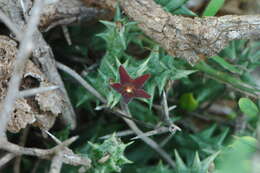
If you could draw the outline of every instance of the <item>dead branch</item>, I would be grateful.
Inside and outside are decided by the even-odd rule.
[[[62,26],[62,28],[63,34],[66,40],[68,45],[71,46],[72,44],[72,43],[68,29],[68,27],[66,26]]]
[[[66,66],[61,63],[57,62],[57,67],[61,70],[69,74],[75,79],[82,85],[92,94],[100,100],[103,102],[101,103],[106,103],[106,99],[101,95],[90,85],[78,74],[73,70]]]
[[[75,136],[65,141],[59,145],[51,149],[46,149],[30,148],[22,147],[18,145],[12,143],[7,140],[6,138],[2,137],[0,141],[0,149],[13,153],[17,155],[26,155],[35,156],[41,158],[51,158],[52,155],[60,151],[60,150],[74,142],[77,138],[77,136]]]
[[[52,159],[57,153],[62,152],[62,157],[61,159],[64,163],[76,166],[83,166],[87,168],[90,168],[91,162],[88,158],[84,158],[71,152],[70,153],[65,151],[67,146],[68,146],[72,143],[77,139],[77,135],[63,142],[55,147],[51,149],[46,149],[30,148],[22,147],[18,145],[12,143],[7,140],[6,138],[2,137],[0,141],[0,149],[3,150],[7,151],[17,156],[18,155],[26,155],[35,156],[44,159]]]
[[[163,109],[163,119],[169,127],[169,131],[173,134],[178,130],[178,131],[182,131],[181,130],[178,126],[171,122],[169,114],[169,108],[168,106],[166,92],[164,91],[163,90],[162,97],[161,105]]]
[[[49,172],[52,173],[59,173],[61,169],[62,165],[62,160],[63,154],[61,150],[60,152],[59,152],[53,157],[50,170]]]
[[[79,164],[76,163],[81,163],[80,165],[83,165],[87,168],[87,169],[91,167],[91,160],[84,158],[81,157],[74,154],[73,155],[73,151],[67,147],[61,152],[64,152],[61,154],[65,155],[62,157],[65,158],[72,159],[70,160],[75,162],[75,163],[71,162],[70,164],[75,165],[79,165]],[[43,132],[44,132],[52,138],[56,143],[60,145],[62,142],[57,138],[49,132],[47,130],[43,130]],[[55,158],[53,162],[57,162],[52,164],[57,165],[61,164],[62,163],[58,162]],[[59,157],[58,155],[57,157]],[[66,161],[65,163],[67,163]]]
[[[54,56],[50,47],[43,38],[41,33],[38,30],[34,36],[34,40],[37,47],[34,49],[33,54],[34,60],[39,63],[41,67],[48,80],[54,84],[58,85],[60,88],[60,90],[58,90],[59,95],[63,98],[63,102],[59,104],[63,107],[62,114],[62,119],[66,125],[70,124],[73,130],[76,126],[76,122],[75,118],[76,116],[70,101],[62,80],[57,70],[55,63]]]
[[[121,0],[121,6],[125,13],[135,21],[139,23],[139,27],[150,37],[157,42],[171,55],[175,57],[183,58],[192,64],[195,64],[199,59],[215,55],[227,45],[231,40],[242,39],[255,39],[260,38],[260,15],[247,15],[241,16],[231,15],[220,17],[208,17],[198,18],[200,17],[192,18],[173,15],[163,10],[163,8],[152,0]],[[111,7],[115,0],[96,0],[95,3],[101,5],[103,2]],[[88,5],[94,0],[84,0]]]
[[[18,97],[19,98],[29,97],[37,94],[45,92],[54,90],[59,88],[59,86],[48,86],[46,87],[42,87],[30,89],[22,91],[19,92]]]
[[[0,169],[11,160],[16,157],[16,155],[12,153],[9,153],[5,155],[1,158],[0,159]]]
[[[150,136],[157,135],[169,132],[169,128],[167,128],[163,126],[164,127],[160,127],[154,130],[148,131],[149,132],[144,132],[140,135],[138,135],[130,139],[133,140],[140,139],[144,137],[148,137]],[[172,134],[174,134],[173,132]]]
[[[109,11],[105,9],[99,9],[91,7],[87,7],[79,0],[60,0],[56,3],[47,4],[43,10],[43,13],[41,17],[40,26],[41,30],[43,31],[47,31],[56,26],[61,25],[67,25],[72,23],[75,22],[84,20],[87,21],[100,18],[103,18],[109,14]]]
[[[21,33],[16,26],[16,25],[13,24],[11,20],[10,20],[8,16],[6,16],[1,10],[0,13],[0,18],[3,23],[14,33],[18,40],[21,40],[22,38]]]
[[[117,137],[122,137],[136,134],[131,130],[124,130],[122,131],[116,132],[115,134],[110,134],[103,136],[99,137],[99,139],[103,139],[102,140],[110,138],[112,135],[115,135]]]
[[[207,57],[215,55],[228,44],[229,41],[237,39],[247,39],[251,38],[253,39],[260,38],[260,15],[237,16],[209,17],[192,19],[187,17],[178,16],[174,16],[166,12],[157,4],[152,0],[125,0],[121,2],[124,12],[129,16],[139,23],[140,28],[149,36],[160,44],[166,49],[169,54],[179,57],[184,58],[193,64],[201,57],[205,56]]]

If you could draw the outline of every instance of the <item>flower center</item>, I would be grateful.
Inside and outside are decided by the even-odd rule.
[[[125,91],[128,93],[132,93],[133,92],[133,88],[129,86],[125,88]]]

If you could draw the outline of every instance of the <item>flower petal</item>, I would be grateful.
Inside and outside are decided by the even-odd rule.
[[[114,83],[110,84],[113,89],[120,93],[123,91],[123,88],[121,84],[119,83]]]
[[[136,89],[134,95],[134,97],[146,98],[150,98],[151,96],[146,92],[142,89]]]
[[[121,65],[119,68],[120,79],[120,83],[123,84],[128,83],[132,81],[131,77],[130,77],[124,67]]]
[[[138,88],[144,87],[143,86],[145,82],[150,76],[150,74],[147,74],[143,75],[133,80],[133,82],[132,82],[135,87],[135,88],[139,89]]]

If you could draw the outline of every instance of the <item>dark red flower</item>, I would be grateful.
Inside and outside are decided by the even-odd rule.
[[[119,68],[120,79],[120,83],[114,83],[110,84],[113,88],[114,89],[122,95],[125,103],[127,103],[132,100],[131,99],[135,97],[144,98],[150,98],[151,96],[142,89],[141,89],[146,81],[150,76],[149,74],[146,74],[139,77],[135,79],[133,79],[129,76],[127,72],[122,65]]]

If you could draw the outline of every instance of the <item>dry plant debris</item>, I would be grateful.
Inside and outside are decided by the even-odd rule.
[[[25,98],[21,98],[17,99],[14,107],[11,119],[8,123],[8,130],[11,132],[16,133],[27,126],[28,124],[32,124],[43,129],[48,130],[52,127],[54,123],[57,116],[61,113],[63,102],[61,98],[56,91],[47,91],[49,92],[39,93],[34,97]],[[0,100],[1,102],[6,95],[6,91],[10,77],[12,73],[14,62],[16,57],[17,49],[17,43],[9,37],[1,35],[0,38]],[[31,61],[29,60],[26,67],[24,72],[22,84],[19,89],[28,89],[36,87],[47,86],[53,85],[49,82],[39,68]],[[0,107],[2,106],[0,103]]]

